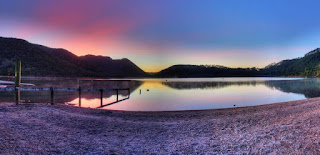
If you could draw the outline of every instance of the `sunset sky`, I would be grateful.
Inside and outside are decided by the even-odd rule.
[[[57,48],[64,48],[79,56],[89,54],[109,56],[115,59],[122,58],[128,58],[144,70],[148,72],[155,72],[175,64],[213,64],[231,67],[263,67],[273,62],[291,58],[300,57],[311,50],[320,47],[320,38],[319,1],[297,0],[198,0],[0,0],[0,36],[26,39],[30,42]]]

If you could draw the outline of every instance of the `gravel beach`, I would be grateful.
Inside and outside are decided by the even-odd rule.
[[[130,112],[89,109],[57,104],[52,106],[47,104],[26,104],[17,106],[10,103],[0,103],[0,154],[7,154],[154,154],[260,154],[320,154],[320,98],[310,99],[281,103],[250,107],[215,110],[167,112]]]

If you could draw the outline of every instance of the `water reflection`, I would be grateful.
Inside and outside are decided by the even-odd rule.
[[[258,85],[264,85],[272,89],[276,89],[281,91],[283,92],[292,93],[296,93],[305,95],[306,98],[319,97],[320,95],[320,83],[319,79],[315,78],[311,79],[300,79],[288,80],[290,79],[282,80],[278,80],[256,81],[245,81],[223,82],[162,82],[162,84],[170,87],[170,88],[182,90],[183,89],[220,89],[225,87],[234,86],[239,86],[237,87],[246,86],[250,86],[255,87]]]
[[[187,81],[179,80],[164,80],[160,79],[151,81],[145,80],[143,84],[137,89],[141,89],[145,91],[141,95],[133,93],[132,98],[128,101],[107,107],[107,109],[138,111],[163,111],[186,110],[213,109],[236,107],[257,105],[301,99],[305,99],[305,95],[282,91],[273,86],[278,86],[282,89],[282,85],[290,85],[302,82],[305,80],[299,79],[276,79],[264,80],[253,78],[249,78],[245,81],[242,77],[240,80],[235,79],[231,82],[230,79],[224,80],[225,79],[220,80],[214,79],[211,81],[207,79],[203,82],[189,79]],[[150,89],[150,93],[144,90]]]
[[[289,78],[228,78],[184,79],[156,79],[112,80],[95,79],[53,78],[24,78],[23,82],[28,83],[32,83],[39,87],[61,87],[76,88],[80,86],[87,89],[112,88],[112,89],[121,88],[130,88],[131,92],[130,99],[109,106],[103,107],[106,109],[136,111],[161,111],[184,110],[213,109],[258,105],[316,97],[320,97],[320,80],[316,78],[309,79]],[[82,93],[81,105],[79,105],[78,92],[56,92],[56,102],[71,104],[77,106],[94,108],[101,107],[100,94],[96,92],[90,92]],[[22,92],[22,99],[26,102],[49,102],[49,92]],[[116,101],[116,92],[105,92],[103,98],[103,104],[107,104]],[[14,98],[13,93],[7,92],[0,92],[0,102],[13,102]],[[119,100],[128,97],[128,91],[119,91]]]
[[[30,83],[35,84],[35,87],[44,87],[67,88],[77,88],[80,86],[84,89],[95,89],[108,88],[112,89],[123,88],[130,88],[131,91],[133,91],[139,87],[143,82],[139,81],[131,80],[107,80],[87,79],[81,78],[83,79],[69,78],[23,78],[22,81],[26,83]],[[48,91],[40,91],[38,92],[21,92],[21,98],[23,102],[38,103],[44,103],[50,101],[50,95]],[[75,103],[79,96],[78,92],[55,92],[55,101],[58,103]],[[82,102],[84,107],[96,107],[92,101],[97,100],[95,99],[100,99],[100,94],[96,92],[82,92]],[[10,92],[0,92],[0,102],[14,102],[14,93]],[[109,91],[103,93],[103,97],[106,102],[111,99],[116,95],[116,91]],[[128,96],[128,90],[120,90],[119,92],[120,100],[123,96],[124,98]],[[0,79],[7,80],[7,79],[2,77]],[[85,106],[90,104],[94,106]]]

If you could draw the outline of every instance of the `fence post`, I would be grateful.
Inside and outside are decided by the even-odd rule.
[[[81,88],[80,86],[78,90],[79,92],[79,107],[81,107]]]
[[[131,95],[130,89],[129,87],[128,90],[128,100],[130,97],[130,93]]]
[[[15,87],[15,94],[16,104],[19,105],[21,101],[20,94],[20,88],[19,87]]]
[[[19,60],[16,61],[15,74],[15,86],[18,87],[20,86],[21,82],[21,61]]]
[[[119,89],[116,89],[117,97],[117,103],[119,100],[118,101],[119,97],[118,99],[119,93]]]
[[[103,89],[100,89],[101,95],[100,97],[101,101],[101,106],[103,106]]]
[[[55,101],[54,96],[54,88],[52,87],[50,87],[51,101],[51,105],[54,105]]]
[[[19,60],[16,61],[15,74],[15,97],[17,106],[19,103],[20,105],[21,100],[20,93],[20,89],[19,89],[21,82],[21,61]]]

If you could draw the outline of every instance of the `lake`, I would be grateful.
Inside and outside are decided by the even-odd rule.
[[[79,78],[23,78],[21,82],[28,83],[32,83],[39,87],[58,87],[77,88],[80,86],[84,88],[131,88],[130,99],[101,108],[106,109],[132,111],[167,111],[190,110],[217,109],[260,105],[281,102],[303,99],[320,96],[320,79],[316,78],[222,78],[191,78],[181,79],[177,78],[159,79],[101,79]],[[100,94],[97,92],[82,92],[81,106],[79,103],[78,92],[56,92],[56,102],[64,103],[70,105],[92,108],[96,108],[100,107]],[[49,92],[21,92],[23,102],[30,103],[50,102],[50,97]],[[103,105],[116,101],[116,91],[104,92]],[[0,102],[14,102],[14,94],[11,92],[0,92]],[[119,91],[119,100],[128,97],[128,91]],[[3,77],[0,80],[9,80]]]

